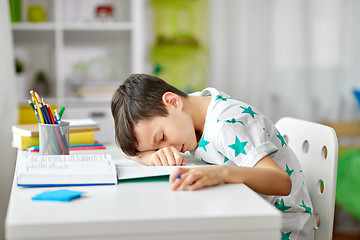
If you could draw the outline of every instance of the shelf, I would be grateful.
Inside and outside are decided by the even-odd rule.
[[[132,23],[128,22],[116,22],[118,23],[112,22],[103,22],[99,23],[93,22],[95,23],[65,23],[62,28],[66,31],[130,31],[132,28]]]
[[[57,24],[48,22],[50,23],[20,23],[12,24],[12,29],[15,31],[53,31],[57,28],[61,30],[68,31],[131,31],[133,26],[131,22],[102,22],[96,23],[98,22],[88,23],[71,23]]]
[[[12,24],[12,29],[15,31],[47,31],[51,30],[51,31],[55,30],[55,23],[51,22],[47,22],[45,23],[16,23]]]
[[[37,72],[42,71],[46,74],[50,91],[45,98],[52,105],[63,106],[67,109],[66,114],[71,118],[82,118],[93,117],[99,119],[103,133],[103,139],[107,139],[114,134],[107,134],[113,130],[112,117],[110,111],[110,102],[112,94],[101,93],[100,88],[107,84],[100,84],[98,89],[99,93],[92,93],[84,94],[79,97],[75,95],[69,83],[77,80],[86,81],[103,81],[110,79],[118,84],[133,72],[145,72],[146,56],[147,51],[144,22],[146,0],[97,0],[93,1],[77,0],[28,0],[23,2],[24,17],[22,15],[23,22],[11,24],[14,46],[14,57],[23,63],[25,71],[16,78],[19,88],[17,97],[19,105],[28,105],[27,100],[30,88],[41,94],[41,88],[36,88],[35,80]],[[38,23],[26,22],[27,4],[42,4],[46,10],[47,21]],[[94,11],[99,5],[113,5],[115,12],[111,18],[95,16]]]

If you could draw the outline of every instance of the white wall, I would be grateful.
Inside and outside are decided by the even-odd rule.
[[[274,121],[284,116],[290,116],[307,120],[321,122],[325,121],[354,120],[359,119],[360,113],[356,100],[353,94],[353,88],[360,88],[360,49],[359,45],[360,33],[360,1],[352,1],[334,0],[330,1],[316,0],[307,1],[299,0],[275,0],[271,1],[261,0],[211,0],[209,25],[210,29],[210,62],[209,83],[235,98],[251,104]]]
[[[16,91],[15,81],[13,51],[11,30],[10,29],[10,21],[8,4],[9,0],[0,0],[0,47],[1,51],[0,58],[0,87],[1,85],[0,98],[1,105],[0,112],[0,157],[0,239],[5,239],[4,223],[7,209],[8,202],[13,176],[14,168],[16,157],[16,150],[10,146],[12,137],[11,126],[16,123],[17,119]]]

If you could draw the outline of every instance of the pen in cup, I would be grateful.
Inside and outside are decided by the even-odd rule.
[[[61,107],[59,111],[59,119],[60,121],[65,110],[65,107]]]
[[[54,111],[55,122],[58,123],[62,122],[61,121],[59,114],[56,108]]]

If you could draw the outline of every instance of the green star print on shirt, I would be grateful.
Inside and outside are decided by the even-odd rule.
[[[220,95],[217,95],[215,101],[219,100],[226,101],[228,101],[226,100],[231,98],[225,98]]]
[[[206,141],[205,138],[205,134],[204,134],[201,139],[199,144],[199,148],[203,147],[202,148],[206,151],[204,152],[207,152],[206,145],[210,144],[209,143],[209,141]]]
[[[246,113],[250,114],[253,119],[255,114],[256,115],[258,114],[256,113],[252,110],[250,106],[247,108],[243,108],[245,107],[239,106],[243,109],[245,110],[241,113]]]
[[[231,149],[235,150],[235,157],[236,157],[241,153],[245,155],[247,155],[245,149],[244,149],[246,144],[249,142],[245,141],[247,142],[240,142],[240,141],[236,135],[235,139],[235,143],[231,145],[228,145],[228,147],[233,148]]]
[[[281,202],[279,203],[275,203],[275,207],[281,211],[285,211],[291,208],[291,206],[286,206],[284,202],[283,198],[281,198]]]
[[[228,158],[219,151],[217,152],[224,157],[224,163],[225,163],[230,159]]]
[[[243,125],[245,124],[241,121],[237,121],[235,120],[237,119],[233,118],[230,120],[226,120],[223,122],[235,124],[236,123],[241,123]]]
[[[289,176],[291,176],[291,174],[292,174],[294,170],[290,170],[287,164],[286,165],[286,171]]]
[[[310,213],[312,216],[311,209],[311,208],[305,205],[304,201],[303,200],[301,205],[299,205],[299,206],[304,208],[306,213]]]
[[[286,233],[282,232],[281,233],[281,239],[284,240],[290,240],[290,236],[292,232],[291,231]]]
[[[282,146],[286,145],[287,147],[287,145],[283,137],[279,132],[278,130],[278,135],[275,135],[280,139]]]

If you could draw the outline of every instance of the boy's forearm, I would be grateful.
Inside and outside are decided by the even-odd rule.
[[[230,183],[243,183],[255,191],[261,194],[270,195],[280,195],[284,196],[290,194],[291,188],[291,180],[289,176],[284,172],[278,169],[266,168],[243,167],[235,166],[218,166],[222,168],[221,173],[225,182]]]
[[[124,154],[126,157],[136,161],[143,164],[148,165],[149,165],[149,159],[151,155],[152,154],[156,151],[149,151],[147,152],[141,152],[137,155],[139,156],[128,156],[125,154]]]

